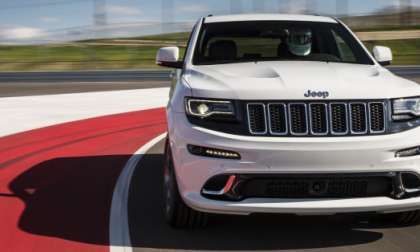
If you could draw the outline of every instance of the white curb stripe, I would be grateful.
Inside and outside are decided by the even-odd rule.
[[[3,116],[1,122],[8,122],[6,123],[0,123],[0,137],[9,135],[25,131],[73,121],[115,114],[165,107],[168,101],[169,88],[153,88],[151,89],[93,92],[66,94],[43,95],[37,96],[9,97],[0,98],[0,114]]]
[[[137,165],[142,158],[149,150],[151,148],[166,137],[166,132],[153,139],[139,149],[128,161],[124,167],[118,179],[113,193],[110,216],[109,234],[110,246],[110,252],[132,252],[129,226],[128,219],[128,203],[130,183],[135,169]]]

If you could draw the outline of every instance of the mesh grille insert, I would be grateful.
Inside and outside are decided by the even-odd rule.
[[[310,105],[310,109],[311,129],[313,134],[326,134],[328,133],[327,112],[327,105],[325,104],[312,104]]]
[[[332,132],[335,134],[346,134],[348,130],[348,128],[347,109],[346,104],[340,104],[336,103],[338,104],[331,104],[331,124]]]
[[[290,130],[292,134],[307,134],[308,132],[308,127],[307,116],[306,105],[304,104],[299,104],[293,103],[295,104],[289,104],[290,122]]]
[[[284,104],[269,104],[270,127],[270,130],[272,134],[286,134],[287,132],[287,124],[286,109],[286,105]]]
[[[385,129],[385,111],[384,104],[382,103],[370,103],[369,107],[370,109],[370,128],[372,132],[383,132]]]
[[[248,104],[248,108],[249,126],[251,133],[256,134],[265,134],[266,132],[265,108],[263,104]]]
[[[351,129],[353,133],[365,133],[367,130],[367,122],[366,105],[363,103],[352,103],[354,104],[350,104],[351,117]]]
[[[357,135],[378,134],[386,132],[387,115],[386,110],[386,102],[380,101],[348,101],[326,102],[322,101],[310,102],[292,102],[253,102],[246,104],[249,132],[254,135],[296,136],[338,136]]]

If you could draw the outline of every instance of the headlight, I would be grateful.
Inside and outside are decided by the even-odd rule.
[[[398,99],[393,101],[393,119],[396,120],[408,120],[413,119],[417,117],[420,117],[420,97],[416,97],[418,98],[410,98]]]
[[[223,100],[212,100],[202,99],[190,98],[186,98],[186,110],[187,114],[195,117],[206,118],[212,116],[230,117],[233,118],[235,117],[235,109],[234,105],[231,101]]]

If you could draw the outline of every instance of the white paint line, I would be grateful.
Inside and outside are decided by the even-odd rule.
[[[62,123],[108,115],[149,109],[162,107],[166,106],[169,95],[169,88],[155,88],[151,89],[147,89],[82,93],[16,97],[8,97],[0,98],[0,111],[1,117],[0,122],[0,137],[20,132]]]
[[[139,149],[128,161],[122,171],[118,179],[113,193],[110,216],[109,230],[110,248],[110,252],[132,252],[130,233],[128,219],[128,208],[129,190],[133,174],[137,165],[142,158],[149,150],[153,146],[166,137],[166,132],[153,139]]]

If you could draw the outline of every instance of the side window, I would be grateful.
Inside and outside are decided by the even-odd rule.
[[[340,55],[341,60],[344,62],[355,62],[357,61],[355,56],[353,52],[346,42],[343,39],[340,35],[338,35],[334,30],[332,31],[335,41],[336,45]]]

